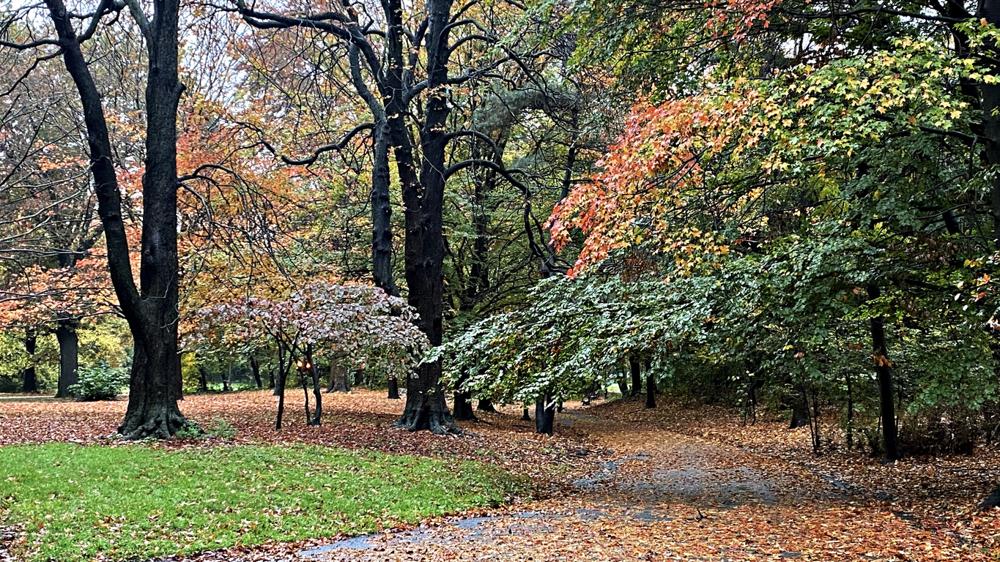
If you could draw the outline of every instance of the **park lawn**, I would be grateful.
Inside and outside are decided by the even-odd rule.
[[[15,526],[24,531],[27,542],[15,548],[25,560],[73,562],[96,559],[119,560],[191,553],[237,546],[372,532],[382,525],[417,522],[421,519],[499,503],[524,488],[524,482],[490,466],[473,462],[447,462],[435,459],[305,445],[285,446],[264,445],[168,450],[140,445],[106,447],[56,443],[40,445],[20,445],[0,448],[0,526]]]

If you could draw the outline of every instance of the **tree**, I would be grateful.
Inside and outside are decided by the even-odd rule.
[[[308,399],[307,378],[312,384],[316,408],[314,417],[306,416],[309,425],[319,425],[322,403],[316,359],[325,356],[331,363],[342,362],[375,367],[381,371],[398,376],[412,368],[426,348],[426,337],[415,325],[415,313],[401,298],[388,295],[380,288],[357,285],[342,285],[328,279],[288,290],[285,296],[263,297],[251,296],[228,302],[216,303],[199,310],[191,319],[185,340],[185,347],[208,353],[260,348],[267,344],[263,340],[273,340],[278,346],[279,366],[276,390],[279,400],[276,428],[281,429],[286,379],[291,365],[296,363]],[[273,292],[274,286],[265,288]]]
[[[353,86],[375,115],[376,132],[381,131],[380,114],[385,116],[386,145],[393,150],[405,210],[404,265],[408,302],[419,312],[419,324],[434,346],[443,340],[444,253],[443,212],[445,185],[450,176],[472,166],[501,167],[494,161],[466,160],[452,163],[448,161],[448,146],[452,141],[483,137],[473,131],[461,130],[449,132],[450,90],[511,61],[523,58],[514,48],[495,41],[497,37],[469,12],[454,20],[452,0],[435,0],[425,3],[422,15],[410,18],[400,1],[384,1],[378,19],[368,15],[367,8],[349,3],[328,12],[300,15],[264,11],[240,1],[235,8],[249,24],[260,29],[295,28],[319,33],[347,45],[351,59]],[[435,361],[419,365],[417,376],[407,377],[407,402],[399,424],[411,430],[429,429],[438,434],[457,431],[444,402],[444,392],[439,383],[441,368]],[[502,46],[501,53],[457,75],[451,74],[455,54],[468,50],[479,55],[490,54],[483,42]],[[372,90],[359,78],[362,61],[376,87]],[[406,119],[416,114],[417,140],[413,139]],[[421,78],[417,74],[421,61],[426,67]],[[374,26],[382,27],[378,34],[367,31]],[[420,96],[420,110],[413,110]],[[468,34],[452,36],[468,28]],[[384,196],[375,208],[383,208]],[[503,170],[504,179],[514,179]],[[372,41],[382,41],[378,49]]]
[[[178,0],[155,0],[152,17],[148,17],[137,2],[127,4],[135,24],[145,40],[147,57],[145,159],[142,182],[143,216],[140,248],[141,260],[138,287],[132,272],[118,180],[106,114],[83,44],[98,31],[105,16],[118,14],[125,6],[102,0],[93,12],[77,18],[61,0],[47,0],[45,4],[57,38],[25,42],[3,41],[4,48],[56,48],[48,57],[59,55],[79,94],[87,133],[89,157],[98,203],[98,213],[104,232],[110,276],[122,313],[130,327],[134,342],[128,409],[118,431],[127,438],[168,437],[187,424],[177,405],[181,384],[177,337],[178,312],[177,217],[177,107],[183,89],[178,76],[178,38],[179,4]],[[85,26],[80,31],[73,24],[78,21]]]

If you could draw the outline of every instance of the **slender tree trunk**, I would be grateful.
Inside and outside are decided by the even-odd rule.
[[[32,329],[28,329],[25,334],[24,344],[25,350],[28,357],[28,365],[22,370],[22,391],[26,393],[36,393],[39,391],[35,360],[35,355],[37,347],[37,333]]]
[[[317,426],[321,425],[322,415],[322,397],[320,379],[318,369],[313,360],[313,350],[312,345],[308,345],[306,354],[307,365],[311,376],[313,387],[313,391],[315,403],[315,411],[310,425]]]
[[[251,354],[249,356],[249,361],[252,375],[255,385],[258,390],[263,388],[263,383],[260,372],[260,365],[255,355]]]
[[[231,365],[227,368],[223,369],[221,378],[222,382],[223,392],[231,392],[232,388],[231,385],[232,369]]]
[[[845,376],[847,395],[846,429],[846,443],[848,451],[853,450],[854,444],[853,434],[854,422],[854,406],[852,382],[852,377],[849,372]]]
[[[208,385],[208,375],[207,371],[204,366],[198,366],[199,378],[199,392],[203,393],[207,393],[209,388]]]
[[[279,431],[282,427],[285,397],[285,390],[289,368],[291,361],[289,357],[288,362],[288,366],[286,366],[286,353],[283,345],[279,341],[278,350],[278,357],[277,378],[274,393],[278,398],[277,410],[275,424],[275,429]]]
[[[893,462],[900,458],[898,446],[898,434],[895,410],[892,365],[888,355],[883,316],[875,316],[870,321],[870,330],[872,342],[872,355],[879,388],[880,413],[882,424],[883,443],[886,462]],[[875,284],[869,284],[867,288],[868,298],[874,300],[881,296],[880,288]]]
[[[388,379],[388,389],[387,398],[396,400],[400,399],[398,380],[395,376],[390,376]]]
[[[75,322],[68,318],[59,318],[55,332],[59,348],[60,366],[56,397],[62,398],[71,397],[70,387],[78,382],[79,345]]]
[[[310,376],[311,366],[307,362],[306,366],[300,367],[297,370],[302,388],[304,393],[304,398],[305,420],[307,426],[312,425],[313,420],[310,407],[309,396],[309,390],[307,380]]]
[[[374,136],[371,203],[372,223],[372,255],[374,284],[390,295],[398,295],[393,275],[392,259],[393,255],[393,242],[391,216],[389,153],[389,138],[388,127],[382,120],[377,120]]]
[[[641,369],[641,363],[637,358],[630,356],[629,359],[629,364],[631,376],[631,382],[630,386],[631,390],[630,396],[637,396],[640,394],[642,386]]]
[[[522,411],[521,421],[531,421],[531,418],[529,414],[529,410],[527,406],[525,406]]]

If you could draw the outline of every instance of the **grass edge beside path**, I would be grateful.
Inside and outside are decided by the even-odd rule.
[[[395,525],[416,523],[424,519],[503,503],[527,490],[526,481],[487,464],[306,445],[256,445],[170,450],[142,445],[106,446],[54,443],[0,447],[0,526],[15,526],[24,531],[13,552],[27,561],[80,562],[95,559],[120,560],[196,553],[233,547],[365,533]]]

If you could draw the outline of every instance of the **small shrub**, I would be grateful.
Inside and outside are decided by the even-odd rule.
[[[128,384],[129,380],[127,370],[123,368],[113,368],[102,362],[95,366],[79,368],[78,383],[69,387],[69,391],[79,400],[88,401],[113,400]]]
[[[176,432],[175,437],[179,439],[199,439],[213,437],[223,439],[231,439],[235,437],[236,433],[236,429],[228,422],[221,418],[217,417],[212,419],[211,423],[203,428],[191,422],[187,425]]]
[[[912,415],[906,415],[902,417],[899,430],[899,439],[901,447],[908,455],[972,454],[976,443],[982,433],[983,420],[974,413],[958,408],[935,408]]]
[[[174,437],[178,439],[198,439],[205,436],[205,432],[198,426],[192,423],[188,423],[188,424],[179,429],[175,434]]]
[[[236,433],[236,429],[228,422],[224,419],[216,417],[212,421],[204,431],[206,435],[224,439],[231,439],[235,437]]]

